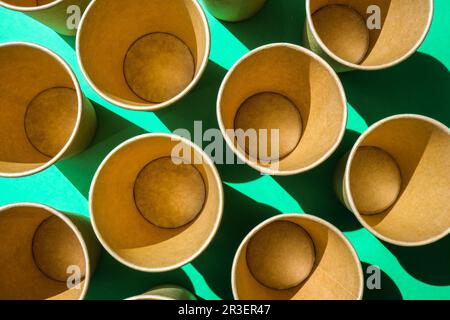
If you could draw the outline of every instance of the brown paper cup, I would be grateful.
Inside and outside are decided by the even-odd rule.
[[[59,56],[47,49],[31,43],[9,43],[0,45],[0,111],[2,115],[0,119],[0,177],[20,177],[34,174],[46,169],[58,161],[80,152],[89,144],[95,132],[96,122],[95,112],[90,102],[84,97],[77,80],[71,69]]]
[[[304,45],[317,53],[330,63],[336,71],[365,70],[376,70],[388,68],[405,60],[413,54],[423,42],[430,28],[433,16],[434,4],[432,0],[403,1],[380,0],[306,0],[307,18],[304,35]],[[381,24],[374,27],[372,23],[374,17],[371,5],[380,7],[378,19]]]
[[[335,72],[320,57],[304,48],[287,43],[267,45],[250,52],[240,60],[227,74],[220,88],[217,105],[218,121],[227,143],[240,159],[257,170],[267,174],[280,175],[291,175],[307,171],[321,164],[333,153],[340,143],[345,132],[347,117],[346,98],[342,85]],[[236,137],[237,129],[256,129],[258,131],[268,128],[279,130],[279,157],[262,162],[260,157],[247,151]]]
[[[418,246],[436,242],[450,233],[450,213],[449,193],[450,177],[448,169],[450,165],[450,131],[446,126],[433,119],[416,115],[399,115],[382,120],[375,124],[364,133],[354,146],[347,158],[343,159],[336,172],[336,189],[341,200],[356,216],[363,226],[383,241],[402,246]],[[396,163],[400,176],[399,184],[384,160],[363,156],[370,150],[387,155]],[[376,206],[380,209],[393,202],[387,209],[366,213],[367,208]],[[372,172],[356,172],[362,168],[372,168]],[[401,191],[396,190],[398,183]]]
[[[267,0],[203,0],[203,2],[210,13],[217,18],[224,21],[233,22],[237,22],[245,20],[250,18],[256,14],[265,4]]]
[[[64,35],[73,36],[77,33],[76,23],[77,19],[82,18],[73,15],[76,14],[82,14],[87,6],[90,0],[11,0],[0,0],[0,5],[9,9],[25,13],[26,14],[48,26],[57,32]],[[76,11],[73,10],[77,7]]]
[[[89,6],[81,22],[77,40],[77,53],[81,68],[91,86],[106,100],[121,107],[134,110],[156,110],[170,105],[179,100],[189,92],[199,80],[207,65],[210,49],[210,35],[208,23],[200,5],[195,0],[151,0],[147,1],[135,0],[93,0]]]
[[[363,277],[362,268],[355,250],[343,234],[336,227],[321,219],[310,215],[288,214],[274,217],[264,222],[251,231],[241,244],[234,259],[232,271],[232,286],[235,299],[244,300],[345,300],[362,299],[363,289]],[[279,223],[292,225],[301,230],[308,235],[313,246],[313,268],[309,270],[307,279],[292,288],[284,290],[273,289],[263,284],[260,279],[264,277],[268,279],[282,279],[295,274],[309,257],[296,250],[297,242],[289,244],[296,236],[289,233],[274,235],[273,233],[264,235],[265,240],[261,245],[261,250],[248,248],[264,231]],[[258,260],[263,262],[256,266],[264,268],[265,274],[259,273],[259,278],[254,276],[255,272],[250,266],[255,255],[255,251],[259,255]],[[276,249],[276,259],[270,260],[270,253]],[[298,258],[294,257],[297,252]],[[281,246],[277,247],[281,241]]]
[[[155,288],[144,294],[126,299],[129,300],[180,300],[184,301],[193,300],[197,300],[195,296],[192,293],[185,289],[177,286],[164,286]]]
[[[172,270],[190,262],[203,252],[214,236],[221,221],[223,206],[223,193],[221,181],[215,166],[201,149],[189,141],[174,135],[158,134],[146,134],[130,140],[119,146],[108,156],[99,169],[92,184],[90,195],[90,206],[93,224],[97,235],[104,247],[120,262],[134,269],[147,272],[160,272]],[[179,166],[171,162],[172,153],[179,147],[185,149],[185,155],[176,159],[183,159],[189,163]],[[191,215],[192,208],[196,210],[195,214]],[[176,223],[166,225],[168,221]],[[162,158],[170,161],[161,162]]]
[[[85,297],[89,284],[91,276],[96,266],[100,251],[100,246],[87,219],[77,215],[59,212],[52,208],[40,204],[26,203],[5,206],[0,208],[0,265],[2,271],[0,277],[0,300],[80,300]]]

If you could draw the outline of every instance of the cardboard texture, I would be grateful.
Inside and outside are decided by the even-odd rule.
[[[203,0],[203,2],[210,13],[217,18],[224,21],[233,22],[237,22],[245,20],[250,18],[260,11],[265,4],[267,0]]]
[[[0,5],[12,10],[22,12],[41,22],[61,34],[69,36],[73,36],[77,33],[77,28],[72,28],[72,20],[73,11],[69,10],[71,6],[75,6],[80,9],[80,14],[84,14],[83,13],[90,1],[90,0],[32,0],[0,0]]]
[[[220,178],[214,165],[202,150],[189,141],[173,135],[157,134],[150,134],[137,137],[126,142],[114,150],[105,160],[95,176],[90,193],[90,210],[95,231],[103,246],[118,260],[129,267],[146,272],[159,272],[175,269],[193,260],[206,248],[215,234],[221,221],[223,206],[223,192]],[[158,189],[156,193],[165,198],[166,203],[158,201],[158,219],[166,220],[171,218],[168,214],[177,213],[184,219],[186,215],[181,209],[196,208],[201,198],[192,194],[180,186],[173,187],[176,180],[184,181],[185,186],[191,188],[206,189],[206,196],[201,211],[193,221],[182,227],[171,229],[158,227],[147,220],[138,209],[135,198],[135,189],[136,181],[143,169],[155,160],[172,156],[174,149],[176,155],[194,167],[201,177],[190,180],[191,168],[186,176],[184,170],[160,167],[165,172],[154,172],[151,179]],[[178,147],[186,151],[182,155],[178,155]],[[201,186],[190,186],[195,181]],[[149,202],[155,194],[150,193]]]
[[[80,25],[80,30],[77,36],[77,52],[80,66],[91,86],[105,99],[124,108],[135,110],[155,110],[169,105],[177,101],[187,94],[199,80],[208,62],[210,47],[210,36],[208,23],[200,5],[195,0],[152,0],[148,1],[132,0],[125,1],[117,0],[94,0],[88,7]]]
[[[327,60],[336,71],[365,70],[375,70],[387,68],[402,62],[415,52],[425,38],[431,25],[433,14],[433,0],[306,0],[307,19],[304,34],[304,45]],[[380,28],[372,27],[372,21],[375,16],[372,10],[373,6],[380,8]],[[367,31],[369,36],[369,44],[365,54],[363,54],[366,43]],[[355,12],[359,14],[360,18],[365,21],[364,25],[366,29],[361,25],[361,21],[355,16]],[[349,10],[354,11],[351,15]]]
[[[341,200],[356,216],[363,225],[376,236],[385,241],[399,246],[417,246],[432,243],[448,235],[450,231],[450,204],[448,200],[450,193],[450,177],[448,169],[450,165],[450,131],[446,126],[430,118],[416,115],[400,115],[385,119],[375,124],[360,138],[351,151],[347,159],[342,160],[336,174],[336,187]],[[373,178],[376,183],[378,195],[374,196],[373,191],[374,185],[369,186],[368,190],[352,189],[356,185],[363,186],[354,179],[359,177],[359,173],[354,174],[362,164],[359,164],[358,153],[365,147],[375,148],[382,150],[395,160],[401,175],[401,191],[394,204],[387,209],[375,215],[363,215],[358,208],[357,203],[365,209],[366,203],[372,204],[375,197],[392,194],[398,182],[398,175],[387,172],[386,164],[372,163],[378,160],[371,157],[361,159],[370,162],[364,164],[368,168],[379,167],[375,172],[367,173],[372,176],[381,175]],[[357,200],[354,195],[355,191],[359,195]],[[388,179],[396,179],[396,181],[385,181]],[[361,180],[367,178],[361,175]]]
[[[327,159],[334,151],[341,141],[345,130],[347,118],[346,97],[340,81],[335,73],[320,57],[301,47],[289,44],[273,44],[256,49],[245,56],[229,71],[222,84],[219,92],[217,109],[219,125],[229,146],[241,159],[254,168],[264,173],[278,175],[287,175],[299,173],[312,169]],[[246,100],[258,94],[268,92],[278,94],[288,99],[297,107],[302,121],[300,134],[300,125],[295,122],[295,118],[285,122],[284,117],[293,112],[279,111],[280,104],[274,104],[272,110],[267,106],[271,104],[268,100],[261,105],[264,112],[248,123],[253,123],[280,129],[280,149],[282,156],[293,147],[296,139],[301,133],[301,138],[290,153],[278,162],[274,161],[271,167],[248,154],[239,144],[236,138],[228,131],[236,129],[236,117],[241,107]],[[273,164],[278,165],[277,169],[273,169]]]
[[[2,245],[0,249],[0,266],[2,270],[0,277],[0,300],[77,300],[85,297],[91,276],[96,266],[100,252],[100,248],[89,222],[86,218],[72,214],[62,213],[44,205],[27,203],[23,203],[0,207],[0,241]],[[70,266],[79,267],[80,275],[78,287],[71,277],[75,274],[66,272]]]
[[[44,170],[59,160],[63,159],[78,153],[85,149],[90,142],[95,132],[96,124],[96,115],[91,103],[84,97],[75,76],[67,64],[54,53],[37,45],[28,43],[7,43],[0,46],[0,111],[2,115],[0,119],[0,176],[7,177],[18,177],[30,175]]]
[[[198,300],[192,293],[185,289],[177,286],[162,286],[153,289],[142,295],[132,297],[126,300],[186,300],[184,301],[193,300]]]
[[[253,276],[262,284],[270,288],[281,290],[291,289],[301,284],[309,276],[313,269],[315,258],[315,251],[313,242],[307,232],[295,223],[284,221],[277,221],[266,226],[255,234],[249,241],[246,254],[248,267]]]
[[[234,259],[232,273],[232,283],[234,298],[242,300],[346,300],[361,299],[363,291],[363,275],[361,266],[355,251],[349,242],[339,230],[324,220],[310,215],[288,214],[274,217],[264,222],[251,231],[241,244]],[[313,242],[315,251],[315,260],[314,267],[308,278],[296,287],[286,290],[275,290],[263,285],[252,275],[248,265],[249,243],[256,234],[271,225],[279,222],[289,222],[297,225],[307,233]]]

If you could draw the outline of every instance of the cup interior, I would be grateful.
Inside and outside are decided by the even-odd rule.
[[[354,250],[349,243],[337,229],[318,219],[310,216],[301,216],[287,215],[266,221],[251,232],[241,245],[236,255],[233,268],[233,289],[235,298],[242,300],[345,300],[361,299],[363,286],[361,266]],[[281,221],[285,221],[297,224],[307,232],[314,243],[316,259],[313,270],[308,278],[301,284],[291,289],[283,290],[272,289],[258,282],[252,274],[247,263],[247,248],[250,241],[256,232],[273,223]]]
[[[409,1],[405,0],[309,0],[309,8],[313,27],[332,54],[342,59],[351,65],[358,65],[364,67],[377,67],[390,64],[401,60],[416,50],[423,40],[430,26],[433,9],[432,1],[426,0]],[[366,42],[364,33],[368,33],[368,43],[361,61],[348,61],[342,53],[363,50],[361,41]],[[359,15],[364,24],[360,24],[350,21],[355,19],[350,11],[338,14],[344,8],[352,10]],[[373,20],[375,16],[379,22],[374,27]],[[373,11],[374,6],[378,7],[377,11]],[[326,14],[324,10],[329,10]]]
[[[221,218],[222,206],[222,194],[221,183],[214,167],[200,151],[194,150],[191,145],[178,139],[172,139],[168,136],[143,136],[121,146],[108,157],[98,172],[91,191],[91,211],[96,232],[105,247],[119,260],[136,269],[153,272],[172,269],[183,264],[197,256],[207,245],[216,231]],[[193,164],[202,177],[206,191],[206,196],[201,212],[189,223],[183,226],[175,228],[160,227],[146,219],[138,208],[134,194],[136,181],[140,173],[147,165],[155,160],[172,156],[173,149],[178,147],[186,148],[182,159],[188,161],[195,159],[197,164]],[[168,199],[167,208],[161,207],[162,213],[168,213],[174,205],[183,208],[190,205],[191,197],[185,197],[181,199]],[[174,182],[161,179],[155,183],[162,192],[167,193],[175,192]]]
[[[96,0],[89,7],[81,25],[78,37],[78,51],[80,62],[87,77],[96,89],[107,99],[123,107],[135,109],[156,109],[182,96],[197,80],[205,67],[209,54],[209,29],[204,15],[196,1],[190,0],[153,0],[149,1],[131,0],[126,2],[117,0]]]
[[[0,277],[0,299],[5,300],[76,300],[82,298],[84,294],[87,258],[80,239],[69,224],[53,212],[42,207],[25,205],[9,207],[0,211],[0,240],[2,244],[0,251],[0,266],[2,270]],[[74,267],[78,268],[77,272],[80,281],[78,286],[70,280],[71,275],[69,271]]]
[[[218,107],[219,122],[228,142],[234,151],[251,165],[261,171],[280,174],[297,173],[308,169],[325,160],[341,141],[345,129],[346,117],[346,100],[341,84],[332,70],[323,62],[300,47],[282,44],[268,46],[254,51],[240,61],[229,73],[223,83],[219,94]],[[266,101],[263,112],[255,110],[249,119],[262,118],[263,126],[252,128],[258,130],[270,127],[280,130],[280,149],[286,150],[282,144],[288,142],[290,146],[289,153],[282,158],[273,160],[270,164],[261,162],[261,158],[256,159],[249,154],[235,136],[236,121],[239,111],[248,99],[265,93],[269,93],[282,97],[297,109],[298,114],[296,118],[299,124],[293,123],[292,111],[286,112],[286,108],[281,109],[281,104],[270,104],[271,100]],[[298,140],[294,143],[290,141],[293,136],[298,136]],[[268,170],[275,165],[277,170]],[[286,115],[285,120],[281,117]]]
[[[0,120],[0,175],[18,176],[26,174],[44,167],[61,153],[66,147],[77,125],[79,114],[79,95],[77,86],[74,81],[66,66],[54,56],[41,48],[25,44],[12,44],[0,46],[0,109],[2,116]]]
[[[401,187],[399,196],[392,206],[380,213],[372,215],[361,215],[355,204],[352,187],[348,186],[351,203],[360,220],[365,223],[367,227],[388,241],[400,244],[407,244],[424,243],[436,240],[448,234],[450,227],[450,217],[448,213],[450,209],[450,205],[448,200],[450,180],[448,172],[450,165],[450,134],[448,128],[436,121],[424,117],[407,116],[392,118],[374,126],[354,148],[351,155],[346,178],[351,179],[354,166],[354,156],[361,148],[374,147],[390,155],[396,162],[401,174]],[[381,192],[391,185],[387,182],[378,186]]]
[[[0,3],[3,2],[10,5],[18,7],[37,7],[41,6],[55,2],[59,1],[57,0],[2,0]]]

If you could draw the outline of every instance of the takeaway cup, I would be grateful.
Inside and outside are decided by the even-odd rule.
[[[306,0],[307,21],[304,31],[304,45],[320,55],[329,62],[336,71],[363,70],[375,70],[388,68],[405,60],[414,53],[424,40],[430,28],[433,16],[433,0],[402,1],[392,0]]]
[[[265,4],[267,0],[203,0],[203,2],[210,13],[217,18],[224,21],[233,22],[237,22],[245,20],[250,18],[260,11]]]
[[[60,212],[47,206],[33,203],[19,203],[0,207],[0,266],[2,271],[0,277],[0,300],[80,300],[85,297],[91,277],[97,263],[100,250],[100,246],[97,241],[88,219],[78,215]]]
[[[8,43],[0,45],[0,110],[2,115],[0,119],[0,177],[20,177],[34,174],[44,170],[60,160],[76,154],[85,149],[91,141],[96,129],[96,117],[94,109],[82,92],[74,73],[64,61],[52,51],[31,43]]]
[[[336,172],[335,186],[340,199],[356,216],[363,226],[383,241],[402,246],[418,246],[436,242],[450,233],[450,212],[449,194],[450,176],[449,172],[450,162],[450,131],[446,126],[428,117],[406,114],[387,118],[371,126],[360,138],[346,157],[341,162]]]
[[[197,300],[195,296],[187,290],[183,288],[178,286],[171,285],[169,286],[163,286],[155,288],[141,295],[130,298],[126,300],[185,300],[183,301],[192,300]]]

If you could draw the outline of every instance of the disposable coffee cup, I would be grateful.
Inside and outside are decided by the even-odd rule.
[[[0,276],[0,300],[82,300],[85,296],[100,253],[100,246],[87,218],[69,213],[63,213],[44,205],[32,203],[19,203],[5,206],[0,208],[0,265],[2,272]]]
[[[450,131],[444,124],[427,117],[416,115],[397,115],[383,120],[370,127],[358,140],[347,157],[343,158],[337,170],[335,184],[338,196],[347,207],[369,231],[382,240],[400,246],[419,246],[429,244],[439,240],[450,233],[450,212],[449,193],[450,177],[448,168],[450,167]]]
[[[83,94],[74,73],[67,64],[58,55],[47,49],[31,43],[8,43],[0,45],[0,110],[2,115],[0,119],[0,177],[19,177],[31,175],[43,171],[60,160],[76,154],[85,149],[91,141],[96,129],[96,117],[94,109],[89,101]]]
[[[277,216],[263,222],[250,232],[241,244],[234,259],[232,270],[232,286],[234,298],[238,300],[362,300],[364,282],[362,268],[357,255],[351,244],[339,230],[328,222],[314,216],[294,214],[286,214]]]
[[[129,300],[154,300],[152,301],[177,300],[185,301],[194,300],[198,300],[192,293],[185,289],[178,286],[170,286],[163,286],[155,288],[149,291],[144,294],[126,299]]]
[[[150,0],[146,1],[136,0],[95,0],[90,3],[82,20],[77,38],[77,54],[81,69],[91,86],[106,100],[121,107],[133,110],[154,110],[169,106],[188,94],[199,80],[207,65],[210,49],[210,33],[207,18],[196,0]]]
[[[336,71],[365,70],[376,70],[388,68],[402,62],[415,53],[424,40],[431,26],[434,8],[433,0],[402,1],[380,0],[335,0],[331,1],[319,0],[306,0],[307,21],[304,31],[304,45],[317,53],[330,63]]]
[[[220,88],[217,105],[218,123],[229,147],[236,153],[239,159],[260,172],[273,175],[291,175],[307,171],[321,164],[336,150],[342,139],[346,128],[347,116],[346,96],[341,83],[336,74],[323,59],[306,49],[292,44],[282,43],[264,46],[250,52],[237,62],[227,74]]]
[[[134,269],[146,272],[160,272],[172,270],[189,263],[203,252],[211,241],[218,229],[221,220],[223,208],[223,190],[219,175],[213,163],[201,149],[188,140],[174,135],[160,134],[147,134],[129,140],[118,147],[105,159],[95,176],[90,193],[90,208],[94,229],[100,241],[112,256],[122,263]]]
[[[63,35],[72,36],[76,34],[78,26],[77,24],[81,17],[90,0],[0,0],[0,6],[13,10],[27,14],[38,21],[48,26],[57,32]]]
[[[249,19],[259,12],[265,4],[267,0],[203,0],[203,2],[210,13],[218,19],[229,22],[237,22]]]

